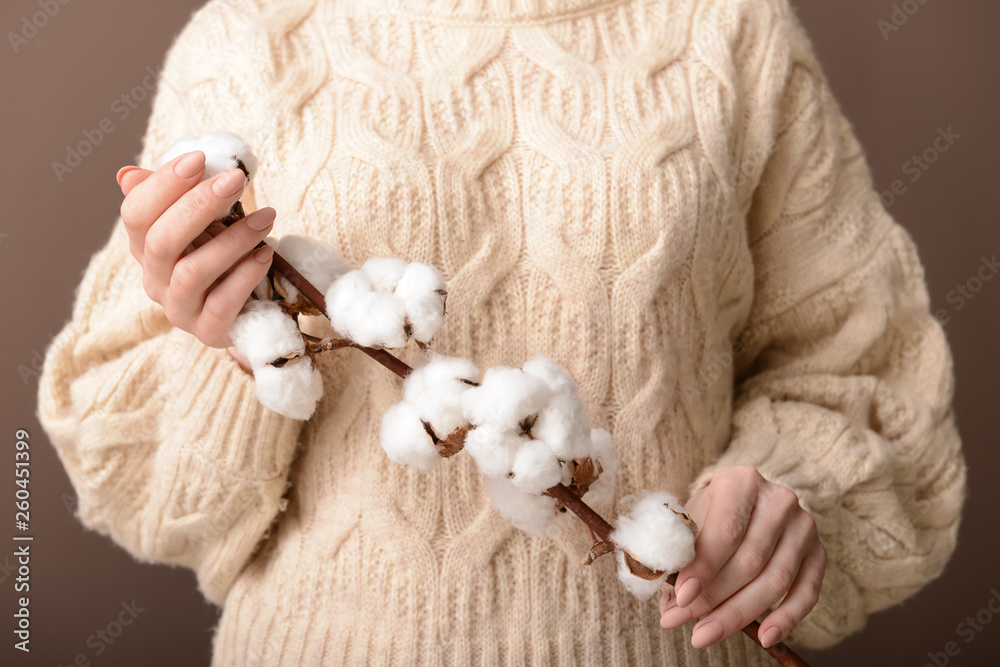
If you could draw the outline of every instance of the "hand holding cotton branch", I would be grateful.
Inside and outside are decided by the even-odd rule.
[[[299,238],[286,246],[288,254],[310,257],[321,251],[327,259],[309,270],[296,271],[277,253],[274,265],[245,304],[231,330],[232,341],[251,362],[260,402],[300,420],[310,417],[323,388],[312,357],[339,347],[358,347],[404,379],[403,400],[384,413],[381,442],[389,458],[424,470],[466,448],[487,479],[487,491],[500,513],[526,532],[541,535],[560,510],[570,509],[587,524],[594,545],[583,562],[590,563],[604,553],[616,553],[619,577],[637,597],[648,598],[694,557],[694,525],[676,498],[668,494],[644,492],[639,498],[624,498],[624,513],[613,528],[580,499],[586,494],[610,496],[617,462],[607,431],[591,428],[571,376],[542,354],[518,368],[496,367],[483,373],[469,360],[435,354],[428,348],[444,316],[445,285],[433,267],[396,258],[374,258],[356,271],[329,248]],[[296,320],[301,313],[325,313],[342,339],[313,340],[299,332]],[[381,348],[403,347],[411,337],[427,352],[428,363],[414,371]],[[805,664],[780,644],[767,650],[783,664]],[[227,212],[230,223],[240,220],[242,213],[235,206]],[[756,622],[743,630],[757,642]]]

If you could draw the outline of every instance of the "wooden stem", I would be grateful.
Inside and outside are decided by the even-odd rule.
[[[610,537],[613,527],[578,496],[562,483],[548,489],[547,493],[579,517],[595,536],[614,546]],[[283,258],[275,251],[273,259],[273,266],[329,319],[323,294]],[[385,350],[375,349],[354,344],[331,342],[325,349],[335,349],[341,347],[354,347],[362,351],[379,363],[403,379],[413,371],[412,367]],[[782,667],[807,667],[809,665],[784,644],[780,642],[765,649]],[[760,624],[755,620],[741,630],[760,646],[759,632]],[[667,577],[667,582],[672,586],[676,580],[677,574],[673,573]],[[266,245],[263,241],[257,247]]]

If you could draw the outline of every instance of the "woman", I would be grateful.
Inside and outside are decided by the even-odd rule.
[[[442,664],[763,665],[771,660],[738,629],[759,617],[761,642],[827,647],[863,626],[867,614],[902,601],[939,574],[953,550],[965,486],[963,459],[953,417],[951,356],[942,329],[930,315],[922,268],[911,239],[878,202],[861,148],[829,90],[814,50],[786,0],[293,0],[213,1],[195,13],[169,52],[138,165],[121,170],[122,217],[85,274],[70,321],[49,349],[40,387],[40,416],[80,496],[79,517],[142,559],[192,567],[205,596],[224,610],[214,640],[213,665]],[[322,355],[325,396],[307,423],[279,416],[255,402],[252,379],[226,333],[245,298],[271,265],[267,251],[246,254],[270,232],[303,234],[335,246],[356,265],[373,256],[397,256],[438,266],[448,282],[448,316],[434,349],[490,365],[518,365],[541,351],[572,372],[594,425],[611,430],[621,462],[618,497],[646,488],[688,493],[686,508],[700,527],[694,560],[663,593],[659,611],[628,596],[607,562],[580,569],[586,534],[569,516],[544,540],[517,533],[492,510],[471,460],[461,455],[426,473],[392,465],[377,447],[379,418],[400,396],[399,381],[360,354]],[[244,135],[262,162],[253,186],[242,193],[242,173],[197,185],[204,165],[199,151],[149,170],[175,138],[219,128]],[[201,231],[240,196],[251,216],[213,238]],[[332,335],[322,318],[306,318],[304,332]]]

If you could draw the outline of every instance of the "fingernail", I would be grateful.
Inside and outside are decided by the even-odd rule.
[[[270,246],[265,244],[265,246],[256,250],[253,254],[254,258],[263,263],[267,263],[273,257],[274,249]]]
[[[125,174],[139,167],[129,165],[124,167],[123,167],[117,172],[116,179],[120,187]]]
[[[690,609],[679,607],[674,607],[666,611],[661,617],[660,623],[663,628],[668,628],[678,627],[692,618]]]
[[[685,581],[677,592],[677,604],[681,607],[685,607],[695,600],[701,592],[701,582],[697,579],[692,578]]]
[[[238,169],[232,169],[221,174],[212,182],[212,190],[217,196],[225,198],[233,195],[238,192],[245,182],[245,173]]]
[[[762,645],[764,648],[768,648],[777,643],[782,639],[783,633],[781,629],[776,626],[772,626],[762,635],[761,640]]]
[[[200,151],[194,151],[181,158],[174,166],[174,171],[177,176],[185,179],[193,176],[200,171],[204,163],[204,154]]]
[[[722,637],[725,631],[723,625],[717,621],[711,621],[697,628],[692,635],[692,645],[696,648],[703,648],[719,641]]]
[[[272,213],[275,209],[262,209],[246,217],[248,227],[257,231],[262,231],[272,226],[275,218]]]

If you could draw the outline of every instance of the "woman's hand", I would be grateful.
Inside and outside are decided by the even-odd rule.
[[[797,495],[788,488],[766,481],[754,467],[740,466],[724,469],[685,504],[686,511],[700,528],[695,541],[696,559],[678,573],[675,588],[665,584],[660,604],[662,628],[675,628],[695,618],[705,616],[694,628],[692,646],[701,648],[714,644],[738,632],[785,595],[785,600],[761,623],[759,638],[766,648],[785,638],[816,604],[827,564],[827,553],[819,539],[814,518],[799,506]]]
[[[125,198],[121,207],[121,216],[129,237],[131,253],[143,268],[143,287],[150,298],[162,306],[171,324],[192,334],[209,347],[230,348],[231,355],[247,369],[233,348],[227,332],[253,289],[266,275],[274,252],[267,246],[249,254],[271,229],[275,218],[274,208],[260,209],[228,227],[213,222],[227,211],[243,192],[246,177],[240,169],[230,170],[204,182],[199,182],[205,166],[205,154],[196,150],[169,162],[154,172],[128,166],[119,171],[118,180]]]

